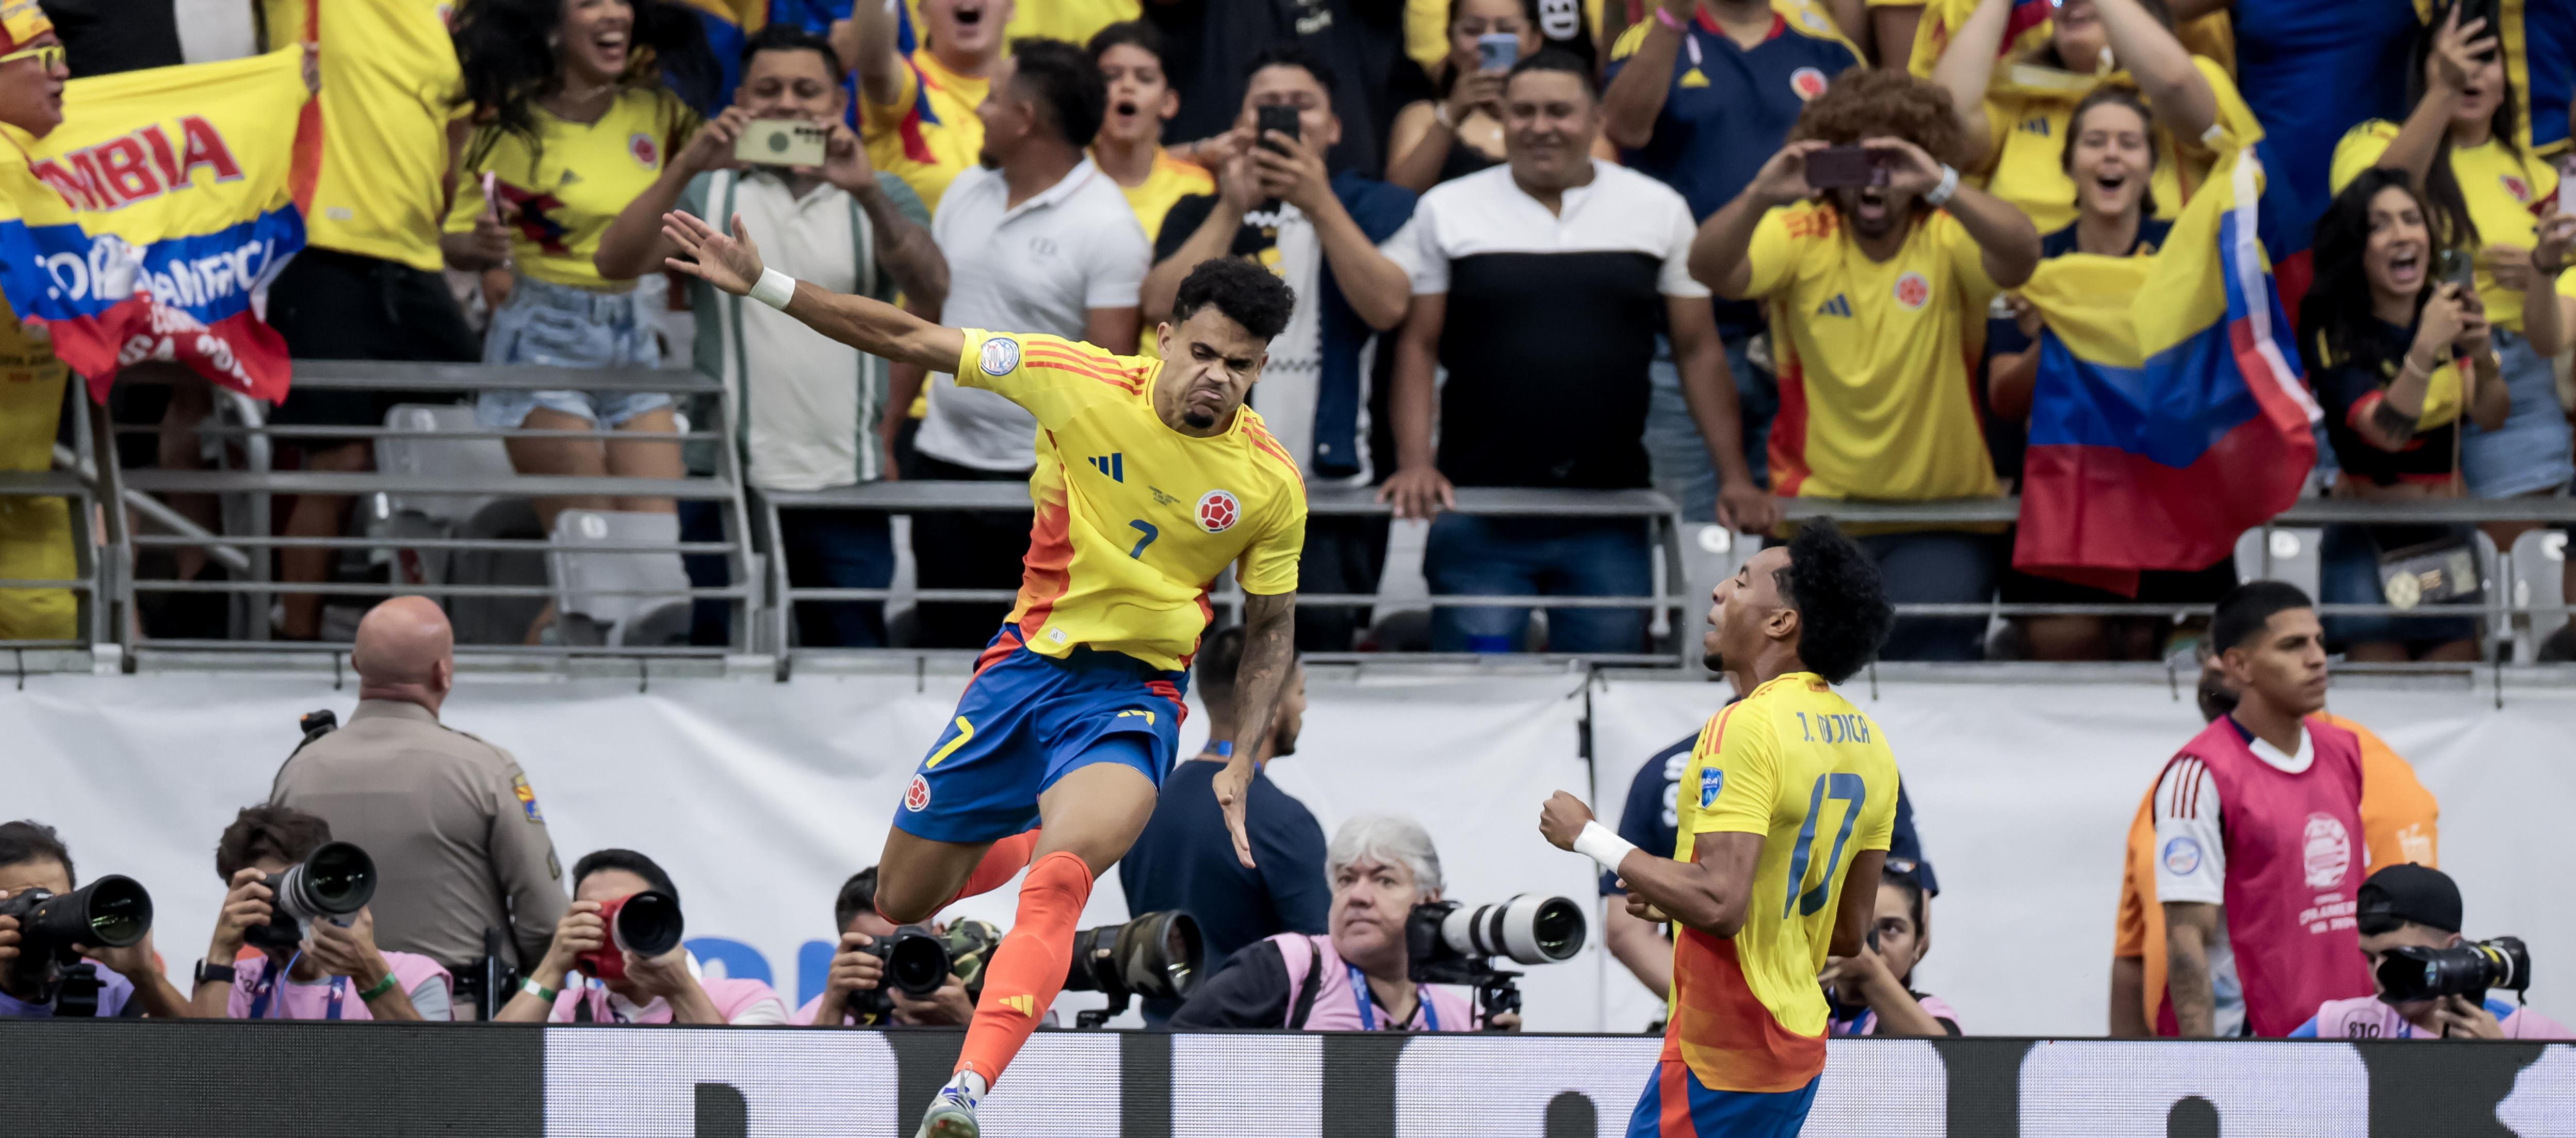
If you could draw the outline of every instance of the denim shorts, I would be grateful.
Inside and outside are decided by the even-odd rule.
[[[2524,336],[2498,327],[2492,335],[2512,408],[2504,425],[2493,432],[2479,430],[2473,423],[2465,423],[2460,463],[2470,495],[2479,498],[2507,498],[2557,489],[2576,475],[2576,461],[2571,461],[2571,434],[2566,416],[2558,401],[2551,362],[2538,354]]]
[[[662,355],[638,293],[608,294],[519,277],[507,301],[492,317],[482,360],[488,364],[534,364],[575,368],[660,365]],[[568,390],[482,392],[476,406],[478,423],[486,427],[516,428],[538,407],[583,418],[601,426],[616,427],[641,414],[673,404],[671,395],[661,392],[591,392]]]

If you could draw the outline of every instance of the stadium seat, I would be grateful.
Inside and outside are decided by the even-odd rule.
[[[2277,580],[2295,585],[2313,598],[2319,595],[2322,571],[2321,550],[2323,531],[2317,527],[2257,527],[2241,535],[2235,547],[2235,560],[2240,581]]]
[[[375,447],[378,470],[390,474],[436,478],[507,477],[514,472],[503,441],[496,438],[407,437],[392,433],[379,437]],[[488,496],[427,495],[392,492],[384,495],[387,510],[386,535],[394,539],[462,537],[470,519],[498,499]],[[434,433],[476,430],[473,408],[461,405],[398,404],[387,411],[385,425],[390,432]],[[395,546],[397,579],[406,583],[433,584],[453,582],[450,570],[458,555],[456,550],[410,548]]]
[[[2522,534],[2515,542],[2506,561],[2512,610],[2520,626],[2514,634],[2514,663],[2535,663],[2540,645],[2570,621],[2564,585],[2567,533],[2555,530],[2538,530]]]
[[[689,624],[689,582],[676,552],[583,549],[587,546],[631,546],[641,544],[675,544],[680,540],[677,514],[651,512],[566,510],[557,519],[550,557],[557,599],[557,628],[565,644],[648,646],[686,642]]]

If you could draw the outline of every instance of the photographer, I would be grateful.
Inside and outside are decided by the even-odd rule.
[[[650,889],[677,900],[677,888],[659,865],[640,852],[606,848],[586,855],[573,867],[574,899],[544,956],[494,1020],[519,1023],[716,1024],[780,1025],[787,1022],[786,1007],[766,982],[746,979],[705,979],[684,946],[650,957],[616,948],[623,964],[620,975],[576,985],[567,981],[583,955],[610,947],[610,932],[602,907]]]
[[[1410,819],[1386,814],[1353,818],[1337,831],[1327,853],[1327,872],[1334,888],[1327,936],[1286,933],[1246,946],[1201,983],[1168,1024],[1174,1030],[1284,1027],[1297,1030],[1470,1031],[1481,1028],[1469,998],[1454,989],[1417,985],[1410,979],[1406,921],[1416,905],[1441,899],[1440,861],[1427,832]],[[1519,1018],[1508,1013],[1495,1019],[1497,1027],[1518,1029]]]
[[[1912,971],[1928,952],[1930,940],[1925,918],[1927,865],[1912,859],[1890,856],[1878,888],[1872,931],[1861,950],[1850,956],[1829,956],[1818,980],[1826,987],[1831,1016],[1829,1032],[1837,1036],[1957,1036],[1963,1034],[1955,1011],[1939,997],[1911,990]]]
[[[964,978],[952,971],[946,983],[929,999],[918,999],[886,983],[886,960],[865,950],[877,940],[895,935],[899,927],[876,912],[877,867],[872,866],[853,876],[842,886],[835,903],[836,927],[840,930],[839,947],[832,961],[824,990],[789,1017],[791,1025],[878,1026],[888,1022],[905,1026],[960,1026],[971,1021],[975,1008]],[[882,988],[893,1006],[890,1015],[852,1010],[864,994]]]
[[[2360,946],[2372,969],[2375,995],[2325,1001],[2312,1018],[2289,1033],[2292,1038],[2386,1039],[2466,1038],[2481,1039],[2576,1039],[2564,1026],[2535,1011],[2504,1002],[2487,993],[2478,999],[2453,993],[2430,999],[2390,1002],[2378,971],[2391,951],[2407,947],[2440,950],[2461,947],[2462,901],[2455,882],[2438,870],[2405,862],[2374,872],[2357,892]]]
[[[99,965],[96,1016],[184,1018],[191,1014],[186,1003],[160,971],[148,933],[140,942],[124,949],[82,949],[83,955]],[[77,887],[72,858],[53,828],[31,821],[0,822],[0,900],[31,889],[42,889],[61,897]],[[23,998],[37,993],[18,991],[13,976],[21,954],[29,949],[16,917],[0,916],[0,1018],[50,1018],[57,1012],[58,991],[40,1002]]]
[[[192,1003],[198,1017],[240,1019],[450,1021],[452,975],[427,956],[378,950],[371,910],[361,907],[347,926],[328,919],[311,922],[296,947],[264,946],[244,955],[251,928],[269,925],[276,914],[270,882],[332,840],[330,825],[318,817],[282,807],[261,805],[243,809],[220,838],[216,854],[218,874],[229,886],[206,957],[198,965]]]

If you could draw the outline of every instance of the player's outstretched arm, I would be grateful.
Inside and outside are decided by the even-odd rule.
[[[1695,837],[1692,862],[1650,856],[1599,824],[1581,799],[1559,790],[1542,806],[1541,832],[1557,848],[1587,854],[1619,875],[1631,899],[1632,911],[1645,906],[1688,927],[1721,937],[1732,937],[1744,924],[1750,885],[1764,845],[1763,834],[1725,831],[1702,832]]]
[[[663,214],[663,233],[681,252],[665,261],[671,269],[704,280],[724,292],[764,300],[824,335],[894,362],[914,364],[933,371],[953,372],[965,347],[961,331],[929,323],[892,305],[864,297],[836,293],[780,275],[777,281],[764,281],[767,271],[739,213],[732,216],[730,236],[683,210]]]
[[[1213,783],[1240,862],[1246,868],[1255,867],[1244,816],[1248,790],[1261,744],[1270,737],[1276,705],[1294,662],[1294,591],[1271,595],[1245,593],[1246,640],[1237,675],[1238,706],[1248,710],[1239,722],[1232,757]]]

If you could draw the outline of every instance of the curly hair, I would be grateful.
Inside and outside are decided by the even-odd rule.
[[[1838,684],[1870,663],[1893,627],[1894,613],[1876,566],[1852,540],[1829,521],[1817,521],[1801,527],[1788,545],[1789,565],[1775,572],[1775,581],[1799,614],[1798,656],[1803,664],[1829,682]]]
[[[561,88],[562,69],[555,51],[566,9],[563,0],[466,0],[454,11],[452,36],[463,80],[455,101],[500,130],[533,140],[537,132],[532,110],[536,101]],[[634,85],[665,84],[701,114],[711,111],[723,78],[699,18],[683,4],[662,0],[630,0],[633,6],[632,47],[624,82]],[[489,132],[477,145],[482,150],[497,132]]]
[[[1948,93],[1903,71],[1877,70],[1856,66],[1833,79],[1825,91],[1805,106],[1786,141],[1821,140],[1834,145],[1853,145],[1868,137],[1889,136],[1910,141],[1940,161],[1955,165],[1964,160],[1964,140]]]
[[[1295,303],[1294,291],[1269,270],[1252,261],[1235,257],[1216,257],[1200,263],[1186,276],[1177,289],[1172,320],[1176,324],[1187,320],[1201,308],[1211,304],[1256,337],[1266,341],[1279,335],[1290,319]]]

